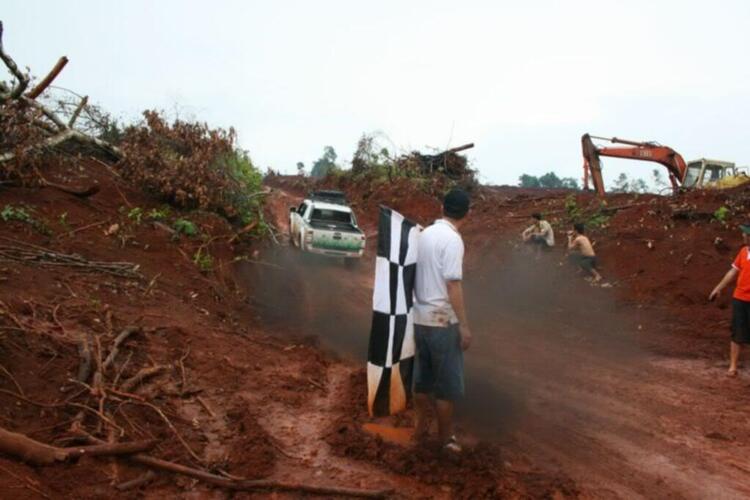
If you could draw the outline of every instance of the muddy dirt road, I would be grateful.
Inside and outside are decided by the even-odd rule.
[[[675,340],[663,331],[669,328],[669,318],[656,317],[639,307],[619,305],[610,290],[591,287],[563,267],[555,255],[537,262],[525,255],[498,248],[497,259],[469,262],[466,277],[469,310],[476,342],[467,354],[467,396],[460,408],[462,430],[473,439],[498,443],[514,455],[524,457],[552,475],[560,472],[573,479],[582,496],[596,498],[747,498],[750,494],[749,466],[746,459],[750,446],[746,409],[750,400],[747,378],[727,379],[723,360],[667,356],[669,345],[662,345],[657,355],[650,346]],[[372,257],[354,272],[332,261],[313,262],[286,248],[263,258],[278,266],[261,272],[276,275],[265,295],[254,298],[263,313],[283,330],[303,331],[356,364],[364,364],[369,327]]]

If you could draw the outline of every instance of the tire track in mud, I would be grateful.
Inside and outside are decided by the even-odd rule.
[[[738,409],[725,408],[727,391],[707,391],[721,372],[698,361],[682,361],[692,365],[690,371],[679,373],[649,355],[631,356],[624,360],[610,352],[577,343],[558,343],[551,350],[545,330],[525,322],[516,327],[512,318],[504,318],[503,324],[510,333],[485,344],[474,360],[473,373],[497,380],[496,392],[501,393],[511,386],[518,414],[513,416],[513,429],[508,431],[531,458],[570,475],[584,492],[595,497],[630,498],[647,497],[708,498],[747,498],[750,494],[750,484],[745,471],[735,465],[735,457],[746,457],[749,447],[746,439],[740,438],[727,442],[705,437],[711,435],[738,436],[739,429],[724,425],[724,421],[748,420]],[[740,397],[749,404],[750,398]]]

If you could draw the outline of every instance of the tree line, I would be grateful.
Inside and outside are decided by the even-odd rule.
[[[608,191],[612,193],[637,193],[658,192],[668,186],[660,169],[652,169],[650,182],[642,178],[630,178],[626,173],[620,173],[608,188]],[[524,188],[536,188],[565,189],[578,190],[580,189],[577,179],[569,177],[565,177],[561,178],[553,172],[549,172],[540,176],[524,174],[519,177],[518,186]]]

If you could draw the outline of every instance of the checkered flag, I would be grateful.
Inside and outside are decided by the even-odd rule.
[[[380,416],[394,414],[404,410],[411,393],[412,378],[415,350],[413,321],[411,313],[417,256],[417,241],[419,227],[391,209],[381,206],[380,212],[374,290],[373,295],[373,316],[369,342],[367,370],[368,388],[368,408],[370,415]]]

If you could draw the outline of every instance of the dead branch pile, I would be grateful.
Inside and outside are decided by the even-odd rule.
[[[180,208],[197,208],[216,212],[230,219],[239,218],[246,225],[257,218],[257,209],[263,202],[255,195],[262,192],[261,186],[262,176],[253,165],[248,155],[236,147],[236,134],[234,129],[209,128],[205,123],[192,123],[176,119],[171,125],[155,111],[145,111],[145,124],[127,127],[122,142],[122,148],[126,159],[118,166],[123,176],[148,192]]]
[[[84,97],[79,104],[79,107],[67,121],[51,109],[37,100],[62,70],[68,60],[63,56],[51,71],[31,90],[26,92],[31,80],[29,74],[22,72],[11,56],[5,50],[2,42],[3,26],[0,21],[0,57],[13,78],[10,82],[0,81],[0,171],[1,179],[28,184],[44,183],[39,168],[51,152],[73,147],[85,147],[97,152],[107,158],[115,160],[121,158],[122,154],[118,148],[103,140],[80,131],[74,127],[81,110],[86,107],[88,99]]]
[[[468,163],[466,157],[458,154],[458,152],[472,148],[474,144],[468,144],[434,154],[423,154],[417,151],[413,152],[409,155],[403,156],[397,160],[405,168],[413,168],[418,170],[424,175],[432,175],[441,173],[452,180],[463,180],[474,177],[475,172],[468,168]]]
[[[102,273],[127,278],[138,279],[142,277],[139,271],[139,265],[127,262],[115,262],[91,261],[75,254],[66,254],[57,252],[38,246],[18,241],[16,245],[0,244],[0,261],[14,261],[29,265],[44,267],[62,267],[75,268],[82,271]]]

